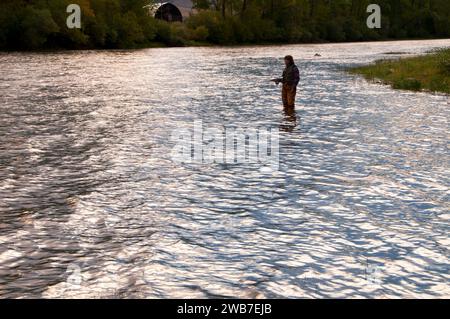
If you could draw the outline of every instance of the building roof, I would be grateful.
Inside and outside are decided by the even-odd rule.
[[[157,10],[160,7],[165,4],[169,3],[175,5],[180,11],[184,19],[190,16],[193,10],[193,2],[190,0],[168,0],[164,1],[155,1],[153,5],[149,5],[145,7],[150,8],[150,11],[154,14]]]

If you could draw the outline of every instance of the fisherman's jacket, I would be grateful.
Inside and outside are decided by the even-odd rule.
[[[289,84],[287,85],[297,86],[300,80],[300,76],[298,67],[294,64],[287,66],[283,72],[283,76],[282,81],[283,84]]]

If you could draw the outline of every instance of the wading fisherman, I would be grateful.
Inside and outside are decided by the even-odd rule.
[[[294,60],[292,56],[289,55],[284,58],[284,61],[286,66],[283,72],[282,78],[271,80],[277,84],[282,83],[282,99],[284,108],[293,109],[295,108],[295,104],[296,92],[298,84],[300,80],[299,68],[295,65]]]

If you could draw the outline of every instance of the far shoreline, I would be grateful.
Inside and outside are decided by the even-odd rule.
[[[295,46],[302,45],[309,46],[331,44],[347,44],[380,43],[424,41],[435,41],[450,40],[450,38],[415,38],[411,39],[394,39],[372,40],[354,41],[332,42],[327,41],[309,42],[287,43],[268,42],[250,43],[228,44],[200,43],[192,43],[185,45],[169,45],[159,42],[155,42],[151,44],[137,47],[121,48],[101,48],[97,47],[71,48],[63,48],[61,47],[24,50],[14,49],[4,49],[0,50],[0,53],[50,53],[63,52],[86,51],[136,51],[150,49],[163,49],[186,48],[236,48],[259,47],[288,46]]]

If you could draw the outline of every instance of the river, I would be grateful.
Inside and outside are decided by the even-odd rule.
[[[438,47],[450,46],[450,40],[246,47],[170,48],[121,51],[83,51],[0,54],[0,298],[165,298],[230,297],[253,298],[329,298],[450,297],[449,254],[449,97],[444,95],[398,91],[346,73],[344,68],[381,59],[423,53]],[[267,127],[279,133],[279,169],[263,169],[259,164],[178,163],[173,160],[174,132],[192,128],[195,121],[202,121],[203,127]],[[280,75],[283,55],[294,55],[301,71],[296,114],[283,114],[278,87],[267,80]]]

